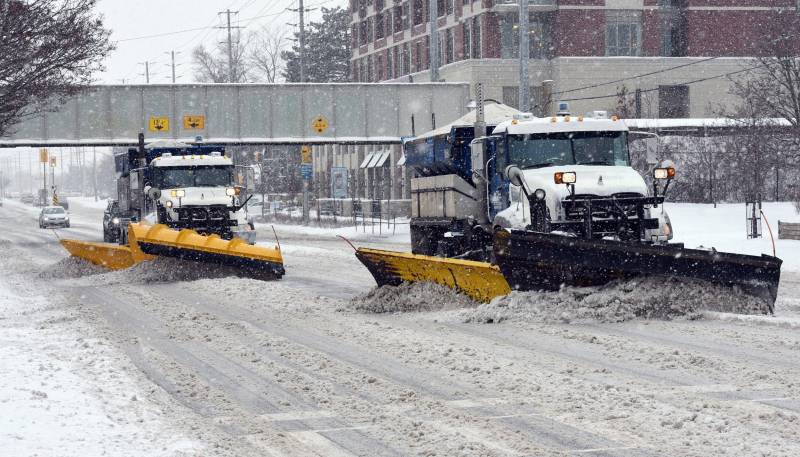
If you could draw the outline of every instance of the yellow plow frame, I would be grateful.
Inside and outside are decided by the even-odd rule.
[[[109,243],[101,243],[67,239],[62,239],[61,243],[71,255],[84,259],[94,264],[115,270],[127,268],[144,261],[151,260],[158,256],[164,256],[240,268],[255,276],[267,275],[273,277],[280,277],[285,273],[282,255],[279,247],[273,248],[249,245],[241,239],[225,240],[216,235],[204,236],[192,230],[173,230],[162,224],[150,225],[139,223],[130,223],[128,232],[129,244],[125,246]]]
[[[483,262],[419,255],[408,253],[365,248],[358,248],[355,255],[371,272],[378,285],[399,285],[403,282],[431,281],[462,292],[477,301],[488,302],[496,297],[510,293],[511,288],[497,266]]]

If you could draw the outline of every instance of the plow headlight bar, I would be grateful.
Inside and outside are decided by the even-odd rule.
[[[226,195],[232,197],[236,195],[236,190],[233,188],[226,188]]]
[[[676,172],[675,167],[669,167],[667,168],[655,168],[653,174],[654,178],[658,180],[671,179],[675,178]]]
[[[554,175],[554,180],[556,184],[574,184],[576,181],[576,172],[556,172]]]
[[[112,217],[112,222],[114,225],[118,225],[120,223],[120,219],[118,217],[114,217],[113,219]]]
[[[170,191],[170,193],[171,197],[175,198],[173,197],[181,198],[185,197],[185,190],[183,189],[174,189]]]

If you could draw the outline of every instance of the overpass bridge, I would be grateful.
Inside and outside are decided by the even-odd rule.
[[[139,132],[144,132],[146,140],[169,139],[192,141],[199,135],[208,143],[231,145],[310,144],[399,144],[402,137],[421,133],[452,121],[465,114],[470,95],[469,85],[465,83],[405,83],[367,84],[357,83],[307,84],[242,84],[104,85],[92,86],[64,103],[55,111],[30,118],[17,125],[10,136],[0,138],[0,147],[115,146],[136,145]]]

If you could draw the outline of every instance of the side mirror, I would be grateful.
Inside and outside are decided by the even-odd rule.
[[[524,177],[521,169],[517,165],[512,164],[507,166],[504,171],[503,174],[506,180],[510,182],[514,185],[520,187],[524,187]]]
[[[658,158],[659,152],[659,143],[660,139],[656,137],[657,138],[647,138],[645,141],[646,157],[646,161],[648,165],[652,166],[657,164],[659,160]]]
[[[146,194],[150,199],[155,200],[159,199],[161,195],[161,190],[157,188],[148,186],[145,190]]]

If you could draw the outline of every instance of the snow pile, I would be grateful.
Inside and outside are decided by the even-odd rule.
[[[490,303],[462,313],[461,317],[467,322],[495,323],[507,320],[562,323],[601,322],[620,322],[640,318],[646,319],[701,318],[701,309],[746,314],[765,314],[769,307],[763,300],[720,286],[697,280],[680,280],[669,278],[649,277],[640,279],[617,282],[602,286],[581,288],[567,286],[558,292],[516,292],[497,298]]]
[[[445,286],[431,282],[415,282],[413,283],[404,283],[399,286],[384,286],[375,288],[367,293],[353,298],[350,304],[356,311],[372,313],[384,313],[422,311],[430,311],[448,309],[475,307],[477,304],[468,297]]]
[[[111,285],[116,284],[147,283],[160,283],[184,281],[192,281],[202,279],[234,276],[243,273],[237,269],[213,264],[162,257],[159,257],[153,260],[140,263],[130,268],[97,275],[91,278],[92,285],[101,284]]]
[[[71,279],[100,274],[108,271],[108,269],[91,263],[77,257],[70,256],[63,259],[49,267],[38,275],[43,279]]]

